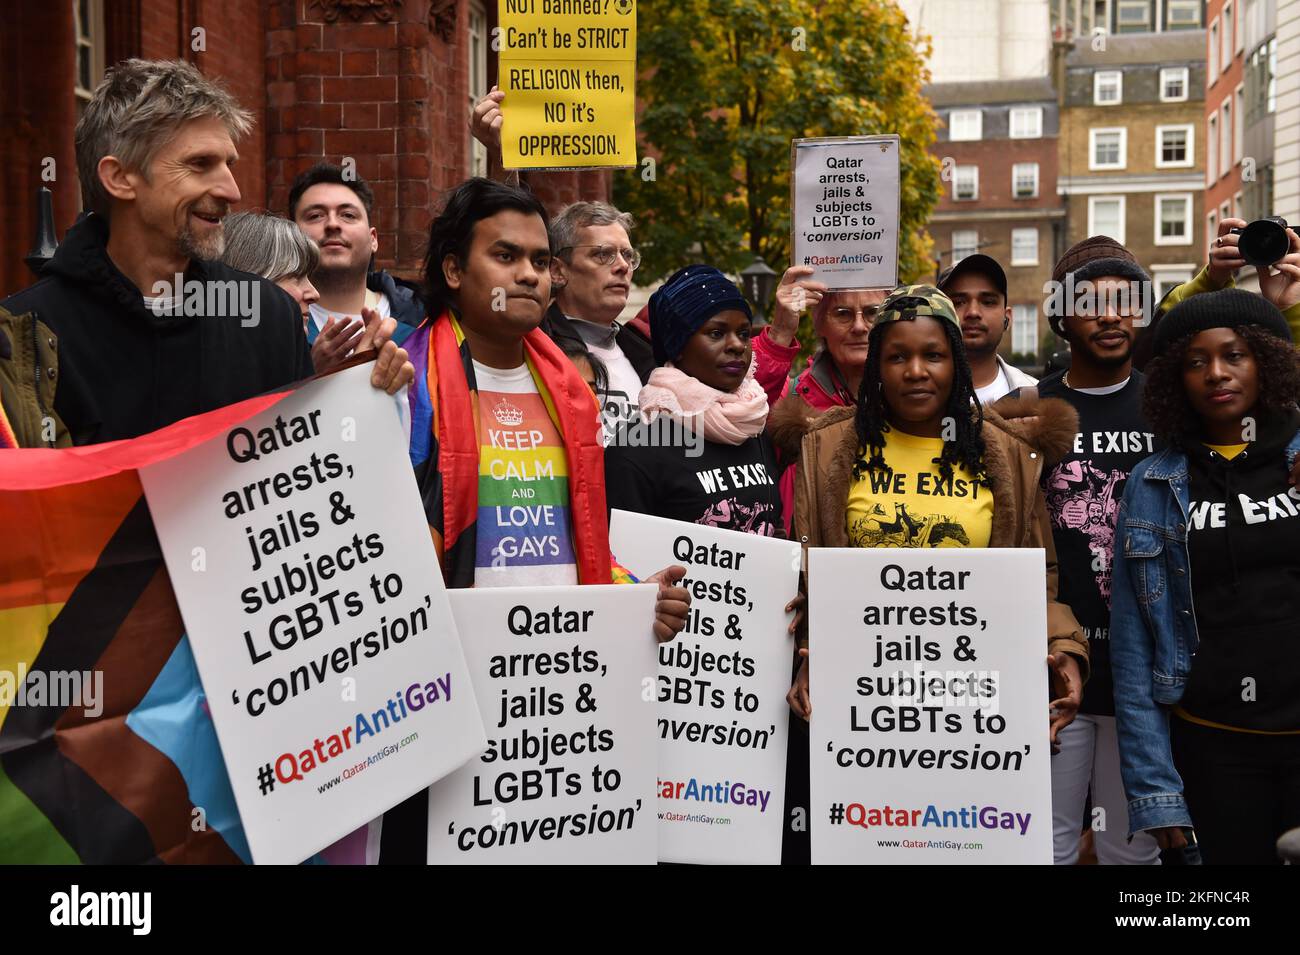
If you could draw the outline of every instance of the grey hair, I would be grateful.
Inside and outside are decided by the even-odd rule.
[[[75,149],[84,205],[88,210],[107,216],[110,205],[109,196],[100,181],[97,168],[102,157],[115,155],[127,169],[147,176],[152,160],[180,126],[192,120],[211,117],[223,121],[233,140],[239,140],[251,130],[254,118],[221,85],[203,76],[194,65],[180,61],[153,61],[133,58],[120,62],[107,72],[75,127]]]
[[[620,225],[630,234],[635,225],[632,215],[621,211],[608,203],[597,201],[579,201],[568,205],[553,217],[550,224],[551,239],[553,253],[559,255],[561,251],[570,248],[576,243],[578,231],[589,226]]]
[[[222,261],[230,267],[262,276],[271,281],[310,275],[320,262],[319,246],[291,220],[268,213],[241,212],[229,215],[224,220],[225,249]]]

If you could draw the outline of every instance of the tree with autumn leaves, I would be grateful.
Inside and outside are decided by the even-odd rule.
[[[735,275],[758,255],[779,273],[788,266],[790,251],[790,147],[795,138],[896,133],[901,137],[900,280],[914,279],[930,269],[929,240],[923,228],[940,193],[940,165],[928,152],[937,118],[920,90],[927,79],[925,40],[916,40],[900,8],[888,0],[641,0],[638,6],[638,128],[643,154],[655,161],[615,175],[615,204],[638,217],[637,242],[645,259],[637,278],[644,282],[664,277],[685,263],[703,260]]]

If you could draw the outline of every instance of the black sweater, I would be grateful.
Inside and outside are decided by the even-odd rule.
[[[1038,385],[1041,397],[1058,397],[1070,403],[1079,413],[1079,428],[1071,452],[1044,473],[1042,484],[1051,521],[1059,569],[1059,601],[1069,606],[1088,638],[1091,656],[1091,678],[1084,688],[1081,712],[1112,717],[1115,713],[1109,653],[1109,638],[1113,543],[1119,504],[1131,470],[1155,449],[1155,438],[1142,412],[1141,397],[1146,380],[1135,370],[1124,387],[1108,395],[1088,394],[1065,386],[1062,372],[1043,379]]]
[[[108,225],[102,217],[90,214],[74,225],[37,283],[0,303],[15,314],[33,312],[57,335],[59,359],[55,409],[66,424],[74,444],[85,445],[138,436],[181,419],[243,400],[311,376],[313,369],[299,308],[290,296],[272,282],[215,262],[192,260],[184,280],[203,283],[204,296],[193,296],[199,314],[157,315],[145,307],[143,293],[117,269],[107,255]],[[238,313],[241,291],[244,303],[257,304],[250,316]]]
[[[628,432],[622,431],[606,451],[606,492],[609,508],[767,536],[785,536],[773,448],[765,432],[736,446],[702,440],[698,457],[690,457],[682,446],[626,446],[619,444]]]
[[[1274,732],[1300,730],[1300,553],[1296,546],[1300,529],[1300,490],[1289,488],[1285,447],[1300,428],[1300,414],[1261,416],[1257,439],[1233,460],[1227,460],[1195,440],[1179,442],[1188,456],[1190,509],[1188,524],[1188,548],[1195,617],[1200,644],[1192,664],[1181,707],[1190,715],[1233,727]]]

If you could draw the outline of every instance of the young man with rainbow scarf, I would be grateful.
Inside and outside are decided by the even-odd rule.
[[[571,362],[539,328],[551,296],[550,246],[544,205],[526,189],[475,177],[454,188],[431,227],[423,274],[430,316],[404,343],[417,372],[410,393],[412,417],[411,455],[434,542],[448,587],[525,586],[629,582],[634,579],[610,556],[599,411],[595,397]],[[421,795],[394,808],[383,819],[380,862],[424,862],[427,803]],[[688,591],[675,585],[687,571],[672,565],[648,579],[661,585],[653,627],[659,641],[671,640],[683,629],[689,605]]]

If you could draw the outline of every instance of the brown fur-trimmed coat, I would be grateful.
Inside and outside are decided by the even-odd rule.
[[[1048,398],[1006,398],[984,411],[983,436],[986,448],[985,462],[995,504],[989,547],[1002,548],[1021,547],[1044,548],[1047,566],[1048,652],[1067,652],[1078,658],[1082,677],[1088,676],[1088,643],[1070,609],[1057,601],[1058,572],[1050,522],[1040,484],[1044,468],[1062,459],[1072,445],[1078,426],[1077,412],[1064,400]],[[800,461],[795,490],[795,537],[806,547],[850,547],[847,528],[847,498],[853,481],[852,467],[858,451],[853,408],[833,408],[815,417],[802,416],[805,429],[800,448]],[[788,446],[800,422],[794,414],[774,424],[774,441]]]

